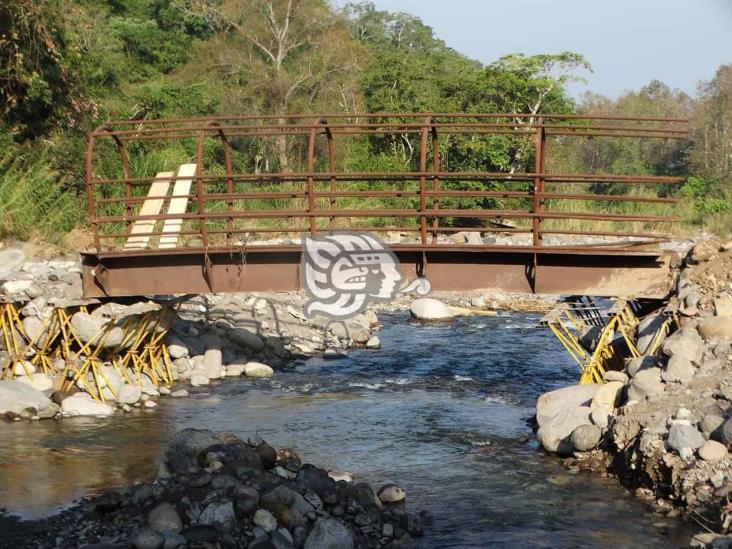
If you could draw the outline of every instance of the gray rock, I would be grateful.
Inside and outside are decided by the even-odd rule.
[[[578,426],[591,424],[591,409],[587,406],[583,406],[576,408],[565,408],[549,420],[544,422],[540,427],[537,435],[544,448],[551,452],[557,452],[561,454],[566,454],[570,453],[572,449],[570,439],[572,433]]]
[[[270,539],[275,548],[276,549],[294,549],[295,545],[294,540],[292,536],[287,529],[283,528],[279,528],[271,534]]]
[[[212,430],[187,429],[183,429],[172,436],[165,453],[166,460],[171,471],[175,473],[182,473],[187,472],[192,469],[198,469],[198,457],[201,452],[209,447],[220,443],[218,436]]]
[[[604,383],[615,382],[620,382],[626,385],[629,381],[629,377],[626,373],[619,371],[613,370],[609,370],[604,374],[603,379]]]
[[[170,393],[170,396],[174,398],[180,398],[189,396],[189,394],[187,390],[183,389],[179,389]]]
[[[632,378],[639,372],[650,368],[657,367],[659,362],[658,358],[654,356],[642,356],[630,359],[626,364],[625,371],[630,378]]]
[[[12,272],[21,266],[26,257],[22,250],[10,248],[6,249],[0,250],[0,278],[5,278]]]
[[[264,347],[264,342],[260,337],[246,329],[242,328],[235,328],[228,331],[227,335],[230,340],[236,344],[256,352],[260,352]]]
[[[690,258],[693,263],[702,263],[710,260],[718,254],[719,247],[716,242],[709,240],[703,240],[695,245],[691,251]]]
[[[180,340],[176,338],[170,337],[167,342],[167,349],[170,357],[174,360],[185,358],[189,356],[189,350],[187,346]]]
[[[351,532],[339,521],[333,518],[319,518],[316,522],[314,528],[308,536],[305,542],[304,549],[353,549],[354,545],[354,541]]]
[[[196,372],[191,374],[189,381],[191,385],[195,387],[199,386],[208,385],[210,382],[209,378],[204,374],[200,372]]]
[[[103,402],[92,400],[88,394],[84,393],[77,393],[65,398],[61,404],[61,413],[66,416],[110,416],[114,414],[114,409]]]
[[[446,304],[434,298],[420,298],[410,302],[410,312],[413,317],[425,320],[437,320],[451,318],[456,316],[454,311]]]
[[[187,542],[186,538],[179,533],[173,530],[166,530],[162,532],[164,539],[163,549],[177,549],[186,546]]]
[[[268,533],[274,532],[277,528],[277,521],[273,515],[268,511],[264,509],[258,509],[255,513],[253,520],[254,524],[258,526]]]
[[[676,354],[669,359],[665,370],[662,374],[662,379],[667,382],[678,382],[685,383],[693,379],[696,370],[692,364],[684,357],[678,354]]]
[[[732,340],[732,318],[719,316],[700,319],[698,329],[700,334],[708,341],[725,341]]]
[[[53,402],[40,391],[29,385],[16,380],[2,380],[0,383],[0,414],[10,413],[21,416],[26,416],[39,415],[45,410],[49,410],[53,408]]]
[[[202,512],[199,521],[203,524],[216,525],[228,531],[232,530],[236,525],[236,517],[234,509],[233,502],[227,500],[225,501],[215,501],[209,504]]]
[[[562,388],[542,394],[537,400],[536,411],[537,421],[540,427],[546,422],[550,420],[562,411],[575,409],[581,406],[589,406],[594,396],[601,386],[600,384],[579,384]]]
[[[221,347],[221,342],[219,338],[210,336],[206,338],[206,350],[204,354],[203,365],[203,370],[207,378],[212,379],[218,379],[221,377],[223,365],[223,359]]]
[[[600,440],[601,435],[601,431],[599,427],[595,425],[580,425],[571,433],[571,443],[575,450],[582,452],[590,451],[596,447]]]
[[[639,352],[643,355],[648,351],[649,347],[654,340],[658,331],[665,321],[665,318],[661,312],[647,316],[641,320],[637,328],[637,339],[636,346]],[[665,335],[661,335],[661,343],[665,339]]]
[[[726,446],[723,444],[714,440],[707,440],[699,449],[698,451],[700,458],[710,463],[716,463],[727,457],[728,453]]]
[[[708,436],[715,432],[724,424],[725,420],[723,417],[715,414],[706,414],[702,419],[700,423],[700,427],[703,433]]]
[[[137,549],[157,549],[162,548],[165,541],[163,534],[152,529],[143,527],[135,532],[130,539],[130,543]]]
[[[381,348],[381,344],[379,339],[378,336],[372,336],[366,343],[366,348],[373,349],[379,349]]]
[[[628,388],[628,400],[633,400],[640,401],[645,398],[659,394],[665,390],[665,386],[661,380],[661,370],[655,367],[639,371],[632,380]]]
[[[718,440],[723,444],[728,447],[732,446],[732,418],[728,418],[721,426],[718,431]]]
[[[162,533],[166,530],[180,531],[183,527],[182,521],[176,510],[175,506],[168,502],[163,502],[154,507],[148,514],[148,524],[152,529]]]
[[[377,496],[382,503],[396,503],[404,501],[406,498],[406,490],[395,484],[384,484],[377,492]]]
[[[273,376],[274,371],[270,366],[258,362],[250,361],[245,366],[244,372],[247,377],[260,378],[269,378]]]
[[[305,515],[310,512],[314,511],[314,507],[298,492],[284,485],[279,485],[261,496],[260,501],[265,505],[269,507],[279,504],[289,507],[300,514]]]
[[[135,385],[127,384],[122,384],[117,390],[116,401],[121,404],[134,404],[140,399],[142,392],[140,388]]]
[[[690,425],[675,424],[670,426],[667,443],[669,447],[678,451],[684,448],[689,448],[695,450],[699,448],[704,444],[705,440],[702,434],[694,427]]]
[[[124,338],[124,332],[120,326],[109,327],[114,322],[107,318],[82,312],[76,312],[71,319],[71,324],[80,340],[84,343],[93,343],[104,348],[108,348],[115,347],[121,344]],[[103,335],[102,330],[110,330]]]
[[[704,347],[704,342],[698,331],[692,325],[685,325],[679,330],[667,338],[662,347],[663,354],[669,357],[678,356],[696,364],[701,363]]]

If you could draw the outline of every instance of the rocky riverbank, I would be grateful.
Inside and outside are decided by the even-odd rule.
[[[401,546],[422,535],[426,516],[410,514],[405,510],[406,492],[396,484],[386,484],[376,491],[367,483],[353,483],[347,474],[330,473],[311,464],[302,464],[293,449],[275,449],[255,435],[244,441],[229,433],[216,433],[208,430],[186,429],[174,435],[159,463],[155,481],[123,488],[86,499],[74,507],[47,519],[19,523],[3,532],[0,541],[2,547],[64,548],[87,547],[154,549],[184,547],[221,547],[333,549]]]
[[[650,336],[664,319],[660,312],[647,318],[638,325],[637,344],[644,356],[626,361],[624,371],[607,371],[602,385],[577,385],[546,393],[537,402],[537,436],[546,450],[563,456],[568,466],[612,474],[663,515],[681,515],[697,524],[702,532],[691,541],[693,546],[729,547],[732,543],[732,457],[729,452],[732,442],[732,244],[708,240],[697,244],[686,258],[676,289],[665,312],[679,312],[681,327],[665,339],[656,353],[647,352]]]

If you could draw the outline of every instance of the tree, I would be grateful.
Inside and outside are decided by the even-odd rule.
[[[201,48],[203,62],[214,71],[213,77],[239,83],[239,89],[232,85],[227,107],[236,112],[251,112],[278,116],[277,124],[287,124],[286,113],[334,109],[346,112],[357,104],[355,78],[359,64],[359,50],[351,46],[344,18],[333,12],[324,0],[180,0],[174,3],[185,16],[194,15],[209,22],[212,29],[220,31]],[[291,153],[284,133],[273,140],[280,170],[289,170]]]

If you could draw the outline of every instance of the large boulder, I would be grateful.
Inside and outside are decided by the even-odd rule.
[[[447,319],[456,316],[455,313],[450,306],[434,298],[420,298],[413,301],[410,305],[410,312],[413,317],[424,320],[434,320]]]
[[[575,450],[582,452],[590,451],[596,447],[600,440],[601,434],[601,429],[595,425],[581,425],[572,431],[570,439],[572,445]]]
[[[55,405],[45,394],[28,384],[15,380],[4,380],[0,382],[0,414],[4,414],[9,413],[21,416],[46,415],[44,412],[53,410],[54,414],[57,409]]]
[[[624,384],[619,381],[611,381],[600,386],[593,397],[590,408],[593,410],[598,409],[605,409],[611,411],[617,407],[620,403],[622,396]]]
[[[661,379],[661,369],[654,367],[639,371],[634,377],[628,388],[628,399],[639,401],[647,397],[662,393],[666,389]]]
[[[704,348],[704,342],[695,327],[688,325],[682,328],[667,338],[662,347],[662,353],[668,357],[677,356],[691,362],[700,364]]]
[[[575,408],[566,408],[541,425],[537,434],[540,441],[545,449],[551,452],[557,452],[561,454],[570,454],[573,448],[569,439],[574,430],[582,425],[591,425],[591,410],[589,406],[582,406]]]
[[[684,448],[688,448],[695,450],[702,447],[705,442],[703,435],[694,427],[690,425],[680,424],[673,424],[669,430],[667,443],[669,447],[678,451],[682,450]]]
[[[41,373],[36,373],[31,376],[33,377],[21,376],[14,378],[20,382],[29,385],[39,391],[49,394],[52,392],[53,386],[53,381],[51,377]]]
[[[117,390],[116,401],[120,404],[125,404],[129,405],[134,404],[141,398],[142,392],[138,386],[126,383],[119,386]]]
[[[257,362],[251,361],[245,364],[244,373],[247,377],[260,378],[269,378],[273,376],[273,370],[270,366]]]
[[[348,528],[339,521],[333,518],[318,518],[313,529],[307,538],[304,545],[304,549],[352,549],[354,545],[353,537]]]
[[[159,532],[163,532],[167,530],[181,531],[183,527],[182,521],[174,505],[168,502],[162,502],[152,509],[148,515],[148,522],[151,528]]]
[[[203,450],[220,443],[219,437],[213,431],[188,428],[179,431],[172,436],[165,453],[165,457],[170,471],[176,473],[183,473],[198,468],[198,459],[199,455]]]
[[[250,349],[255,352],[260,352],[264,347],[264,341],[257,335],[244,328],[235,328],[228,331],[227,334],[228,338],[237,345]]]
[[[537,411],[536,413],[537,421],[540,426],[564,410],[575,409],[581,406],[589,406],[593,398],[602,385],[598,384],[578,384],[551,391],[543,394],[538,398],[536,407]]]
[[[114,414],[114,409],[103,402],[93,400],[87,393],[76,393],[62,400],[61,407],[61,411],[64,416],[109,416]]]
[[[732,340],[732,318],[720,316],[702,318],[699,322],[698,329],[699,333],[708,341],[725,341]]]
[[[71,324],[75,333],[83,343],[89,343],[106,348],[116,347],[122,343],[124,338],[124,331],[118,326],[111,327],[113,321],[102,316],[89,314],[81,311],[74,314],[71,319]]]
[[[696,371],[692,363],[683,356],[678,354],[671,357],[668,362],[665,370],[662,374],[662,379],[667,382],[676,382],[685,383],[693,378]]]

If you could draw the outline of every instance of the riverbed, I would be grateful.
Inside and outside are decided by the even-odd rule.
[[[463,318],[449,322],[424,325],[411,321],[405,313],[382,316],[381,351],[355,350],[344,360],[300,359],[270,380],[249,381],[239,378],[192,390],[190,399],[163,399],[156,409],[105,419],[77,418],[1,424],[0,444],[0,503],[10,514],[31,520],[56,512],[82,496],[153,477],[156,460],[171,433],[185,427],[211,428],[245,437],[255,432],[276,447],[293,447],[303,459],[324,467],[348,472],[376,486],[391,481],[406,487],[411,511],[426,510],[433,518],[419,547],[470,547],[490,545],[553,547],[681,546],[689,541],[689,529],[678,520],[658,517],[610,479],[566,471],[559,461],[539,451],[529,423],[538,394],[571,383],[577,376],[576,366],[547,329],[538,326],[538,314],[505,313],[497,317]]]

